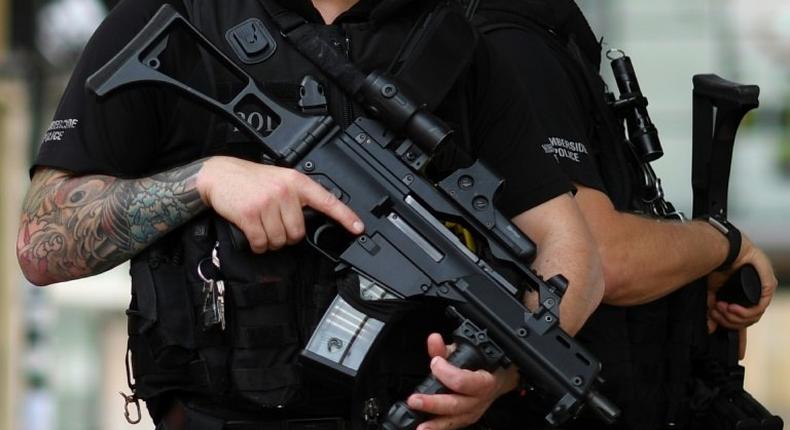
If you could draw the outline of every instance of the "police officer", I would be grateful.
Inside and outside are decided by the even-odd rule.
[[[615,428],[643,430],[692,426],[690,393],[691,344],[672,337],[684,330],[678,325],[691,324],[693,317],[678,315],[672,305],[672,294],[697,279],[708,276],[711,284],[709,322],[711,329],[717,325],[742,331],[741,339],[745,341],[745,328],[758,321],[770,302],[778,283],[771,266],[765,254],[745,235],[738,251],[719,230],[704,221],[679,222],[651,217],[652,209],[641,199],[639,170],[619,136],[608,131],[604,85],[598,74],[602,47],[573,0],[482,0],[476,21],[485,31],[490,42],[509,58],[519,73],[520,81],[539,106],[537,113],[550,138],[542,144],[547,153],[553,155],[577,188],[576,198],[594,235],[601,254],[606,284],[603,303],[578,336],[602,359],[607,393],[623,410],[623,417]],[[763,290],[760,303],[752,309],[713,300],[712,293],[732,271],[746,264],[753,264],[760,276]],[[586,429],[602,426],[594,421],[582,421],[579,426]]]
[[[297,171],[246,161],[250,145],[233,127],[218,121],[191,102],[159,87],[134,87],[100,100],[84,90],[85,80],[121,50],[164,3],[170,4],[254,76],[281,102],[297,111],[300,83],[308,76],[318,78],[328,101],[321,107],[344,126],[363,110],[283,40],[272,18],[272,11],[298,15],[365,72],[387,68],[418,19],[437,6],[438,1],[394,0],[233,1],[123,0],[94,34],[75,70],[35,161],[32,183],[24,205],[17,244],[18,258],[26,278],[38,286],[97,274],[132,258],[132,299],[129,310],[129,342],[136,397],[144,399],[154,420],[162,429],[283,428],[340,428],[351,419],[356,427],[373,412],[352,406],[351,389],[308,373],[295,360],[336,289],[332,265],[301,242],[305,231],[303,208],[310,207],[333,219],[353,234],[361,234],[365,227],[354,213],[330,193]],[[575,333],[598,303],[604,285],[593,240],[569,193],[572,187],[537,144],[546,140],[522,91],[515,87],[507,66],[484,40],[474,48],[474,57],[438,112],[465,131],[458,148],[489,163],[508,183],[500,198],[500,209],[540,245],[535,267],[545,277],[563,273],[571,283],[561,309],[565,329]],[[437,416],[419,429],[453,429],[474,423],[494,398],[516,386],[515,372],[468,372],[451,367],[443,358],[447,351],[440,335],[430,336],[431,371],[455,392],[445,396],[410,396],[409,405]],[[392,334],[389,353],[381,353],[381,391],[392,393],[390,401],[409,394],[416,379],[404,380],[404,374],[423,376],[428,370],[424,339],[443,324],[433,310],[412,315]],[[227,283],[227,329],[200,326],[203,284],[193,269],[211,255],[217,245]],[[160,59],[183,69],[191,82],[208,84],[219,95],[234,83],[206,75],[196,64],[192,43],[171,36]],[[242,58],[231,48],[225,34],[254,17],[273,41],[263,59]],[[229,221],[245,233],[253,252],[228,250],[221,226]],[[462,152],[452,148],[440,157],[436,171],[447,171],[459,166]],[[320,417],[310,424],[299,420]]]

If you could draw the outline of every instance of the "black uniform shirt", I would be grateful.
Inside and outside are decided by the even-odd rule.
[[[546,139],[541,145],[544,152],[553,156],[573,182],[606,192],[606,188],[599,172],[599,167],[596,161],[598,153],[595,143],[590,140],[592,123],[591,116],[579,95],[587,92],[574,87],[574,81],[567,76],[567,72],[558,59],[558,55],[547,45],[546,38],[535,33],[516,29],[501,29],[493,32],[486,36],[493,46],[500,50],[501,55],[509,58],[513,65],[519,72],[519,84],[523,85],[533,101],[538,120],[546,131]]]
[[[204,153],[205,138],[212,120],[210,115],[169,90],[148,86],[122,91],[100,100],[84,88],[86,79],[122,49],[164,3],[171,3],[179,10],[184,9],[180,1],[146,0],[124,0],[114,9],[92,37],[75,70],[49,129],[45,135],[35,165],[65,170],[80,174],[104,174],[128,178],[145,176],[191,162]],[[513,216],[572,189],[569,182],[541,146],[549,140],[535,119],[526,95],[510,76],[510,66],[490,49],[484,40],[478,47],[468,80],[463,83],[470,108],[470,128],[473,139],[472,154],[488,162],[507,182],[497,205],[508,215]],[[376,2],[363,0],[338,20],[365,20]],[[309,20],[321,19],[308,2],[297,2],[291,5]]]

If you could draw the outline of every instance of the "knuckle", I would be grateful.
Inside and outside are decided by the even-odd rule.
[[[267,238],[260,235],[254,235],[248,239],[251,246],[254,251],[259,252],[265,252],[268,248],[268,242]]]
[[[288,235],[288,240],[297,242],[302,240],[305,237],[306,231],[304,226],[299,226],[297,227],[293,227]]]
[[[335,207],[339,201],[332,193],[326,192],[326,195],[323,197],[322,202],[323,206],[327,209],[331,209]]]
[[[485,371],[478,371],[477,373],[479,376],[481,384],[487,387],[492,387],[495,385],[496,381],[495,377],[492,373]]]
[[[269,243],[268,249],[269,247],[269,249],[274,251],[282,249],[286,244],[286,241],[281,241],[272,239]]]
[[[258,208],[265,208],[271,205],[273,200],[271,192],[271,190],[268,191],[270,192],[265,192],[260,194],[257,199],[256,202]]]
[[[274,182],[276,183],[271,184],[269,188],[270,195],[275,199],[280,200],[284,199],[288,195],[289,191],[288,186],[284,183],[278,182]]]
[[[279,233],[269,237],[269,247],[272,249],[279,249],[283,247],[287,242],[287,238],[284,233],[280,234]]]
[[[461,407],[461,403],[458,397],[457,396],[453,396],[449,398],[448,406],[449,410],[453,412],[455,412],[459,411]]]
[[[448,388],[450,388],[454,391],[459,391],[462,389],[464,380],[463,380],[462,376],[455,374],[448,376],[447,381]]]
[[[239,210],[240,214],[245,223],[252,224],[257,220],[259,211],[257,207],[253,205],[246,205]]]
[[[298,171],[293,169],[288,169],[285,173],[284,177],[289,183],[300,184],[305,180],[310,178]]]

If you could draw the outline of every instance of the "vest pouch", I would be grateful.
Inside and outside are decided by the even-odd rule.
[[[168,264],[150,265],[148,259],[141,256],[133,260],[130,272],[132,276],[132,300],[126,313],[128,318],[129,348],[131,352],[132,371],[136,384],[136,394],[144,400],[163,392],[179,389],[189,389],[196,385],[189,369],[196,358],[193,331],[194,327],[191,302],[184,279],[182,267]]]
[[[190,361],[194,354],[195,345],[193,333],[194,319],[191,306],[184,306],[185,303],[193,303],[184,279],[182,267],[163,263],[153,267],[146,261],[132,263],[132,287],[137,296],[137,310],[130,309],[130,332],[145,336],[152,354],[158,365],[167,368],[182,366]],[[139,316],[143,323],[138,325],[131,322]]]
[[[220,262],[220,274],[225,284],[225,295],[226,339],[230,352],[228,363],[229,369],[229,384],[231,393],[255,410],[266,408],[279,408],[289,404],[301,387],[301,372],[295,361],[302,345],[298,327],[298,313],[295,297],[299,282],[297,257],[290,247],[257,255],[246,249],[234,249],[228,222],[218,217],[215,223],[218,247],[217,255]]]

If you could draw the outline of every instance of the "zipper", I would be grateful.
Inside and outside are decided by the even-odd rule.
[[[343,124],[344,128],[349,127],[352,123],[354,119],[354,112],[353,101],[350,96],[344,92],[343,117]],[[351,40],[349,34],[345,29],[346,28],[342,27],[345,38],[345,54],[346,58],[350,63],[351,59]]]

